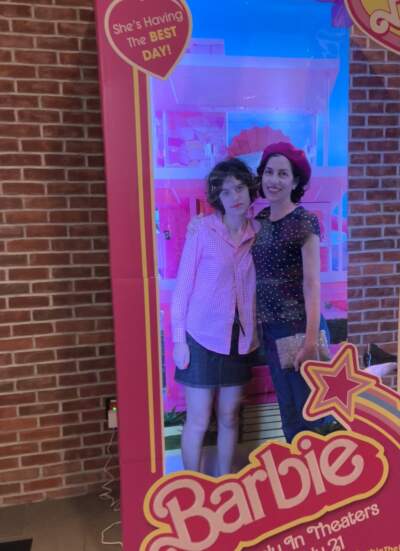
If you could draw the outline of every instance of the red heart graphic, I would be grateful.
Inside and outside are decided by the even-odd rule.
[[[191,14],[185,0],[113,0],[107,10],[105,17],[105,30],[108,41],[116,53],[126,62],[149,74],[163,78],[167,78],[183,54],[191,34]]]
[[[400,5],[399,0],[385,0],[386,7],[382,10],[382,0],[369,1],[368,3],[362,0],[345,0],[346,7],[354,22],[369,36],[377,42],[396,53],[400,54]]]

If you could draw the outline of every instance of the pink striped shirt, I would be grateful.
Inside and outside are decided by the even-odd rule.
[[[258,227],[257,221],[248,220],[240,244],[235,244],[232,240],[219,212],[200,219],[197,230],[191,234],[188,234],[182,254],[172,301],[171,311],[173,338],[174,342],[186,342],[186,331],[198,342],[207,349],[224,354],[230,354],[231,338],[236,306],[244,333],[240,331],[238,348],[240,354],[246,354],[259,346],[256,329],[255,280],[255,270],[250,250]]]

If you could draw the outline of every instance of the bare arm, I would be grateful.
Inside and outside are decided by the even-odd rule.
[[[306,315],[306,333],[304,345],[297,355],[295,366],[298,370],[302,363],[309,359],[317,359],[317,348],[320,320],[320,241],[317,235],[313,234],[309,236],[302,248],[303,274],[303,287]]]

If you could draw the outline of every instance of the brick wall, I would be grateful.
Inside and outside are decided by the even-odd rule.
[[[105,429],[105,397],[115,396],[112,318],[106,216],[106,209],[93,0],[39,0],[33,1],[0,1],[0,331],[0,506],[79,494],[96,489],[104,478],[103,468],[111,433]]]
[[[375,343],[389,352],[396,353],[397,328],[400,282],[400,56],[381,47],[357,30],[352,31],[350,83],[350,103],[349,224],[350,231],[349,254],[349,339],[363,351],[369,343]],[[394,377],[386,382],[394,385]]]
[[[37,0],[32,2],[0,0],[0,324],[0,506],[73,495],[97,489],[102,478],[110,432],[105,430],[104,400],[115,393],[112,324],[102,147],[98,91],[96,47],[92,0]],[[395,340],[397,308],[396,289],[400,286],[399,253],[400,192],[399,187],[399,152],[400,58],[371,43],[362,35],[355,32],[352,41],[350,148],[350,210],[349,331],[351,340],[362,347],[373,341],[392,351]],[[112,447],[115,465],[117,451]]]

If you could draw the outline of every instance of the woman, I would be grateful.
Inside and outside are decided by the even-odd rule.
[[[309,429],[324,433],[332,430],[332,418],[309,422],[302,417],[302,410],[309,393],[309,388],[299,372],[300,365],[307,360],[317,359],[320,322],[320,231],[317,217],[298,204],[305,192],[311,175],[311,168],[303,151],[288,143],[280,142],[268,146],[264,151],[257,171],[261,185],[260,192],[270,205],[258,215],[261,226],[252,250],[256,270],[257,290],[257,313],[263,328],[264,346],[281,413],[283,433],[289,443],[299,431]],[[293,368],[283,370],[279,360],[276,340],[299,333],[305,333],[303,345],[296,354]]]
[[[238,428],[238,415],[243,385],[249,381],[251,376],[251,366],[257,362],[253,353],[258,346],[255,310],[255,270],[250,250],[259,224],[246,218],[247,209],[257,193],[252,174],[244,163],[234,158],[220,163],[212,170],[207,181],[207,200],[215,209],[215,213],[199,220],[196,231],[188,233],[180,263],[171,308],[174,349],[173,353],[176,366],[175,379],[184,385],[187,413],[182,436],[182,455],[184,468],[199,471],[203,439],[209,423],[214,400],[217,396],[217,411],[218,433],[217,441],[218,475],[231,473]]]

